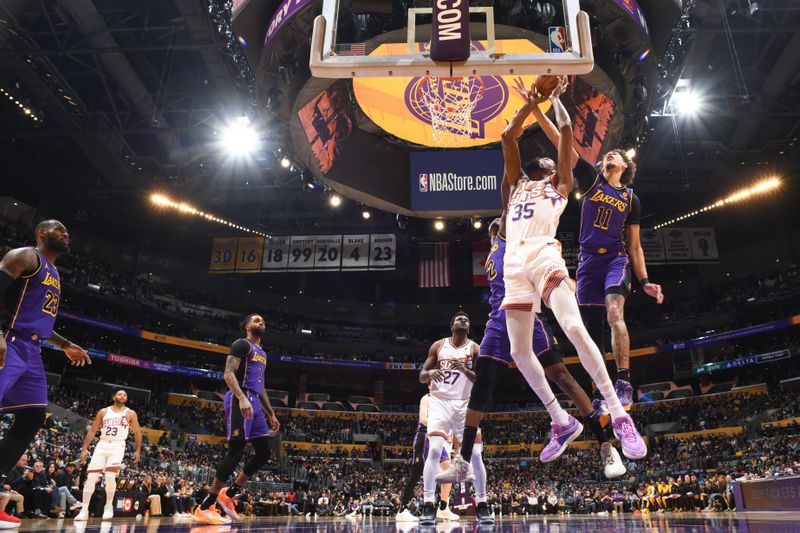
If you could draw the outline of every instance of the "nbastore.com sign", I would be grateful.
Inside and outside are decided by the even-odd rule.
[[[502,154],[500,150],[450,150],[434,152],[415,152],[410,154],[411,206],[412,211],[472,211],[476,212],[501,210],[500,190],[503,170]]]

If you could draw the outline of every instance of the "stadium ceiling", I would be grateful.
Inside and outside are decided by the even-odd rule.
[[[3,191],[44,208],[71,203],[101,222],[109,202],[117,206],[114,216],[122,214],[144,221],[143,200],[152,191],[161,189],[223,214],[237,215],[241,224],[288,231],[315,228],[326,215],[319,190],[308,192],[301,169],[279,165],[282,139],[269,137],[269,116],[252,101],[242,69],[230,59],[228,41],[210,17],[207,0],[4,0],[0,5],[0,85],[25,106],[0,99],[0,156],[3,162]],[[670,194],[690,190],[710,199],[721,186],[731,189],[753,172],[797,172],[800,114],[800,4],[792,0],[696,0],[690,19],[689,37],[674,49],[686,62],[681,76],[703,95],[705,110],[692,117],[671,116],[659,108],[649,119],[647,140],[639,150],[640,195]],[[262,154],[247,163],[224,161],[215,149],[215,134],[227,119],[244,114],[264,120],[259,126],[267,133]],[[34,122],[24,109],[41,118]]]

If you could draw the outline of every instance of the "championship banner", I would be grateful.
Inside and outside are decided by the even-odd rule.
[[[687,228],[676,228],[668,228],[663,231],[663,237],[667,260],[672,263],[691,262],[692,258],[692,252],[691,241],[689,236],[689,232]]]
[[[640,231],[640,242],[644,253],[646,264],[651,265],[666,264],[666,253],[662,236],[663,230],[646,229],[642,228]]]
[[[719,261],[719,256],[715,236],[715,232],[713,228],[689,228],[689,233],[692,251],[692,258],[696,261]]]
[[[558,232],[556,236],[562,247],[562,256],[568,269],[572,270],[577,269],[579,252],[579,236],[578,232],[568,231]]]
[[[490,240],[472,241],[472,273],[473,287],[485,287],[490,285],[486,275],[485,268],[485,264],[490,251]]]
[[[410,153],[411,211],[502,211],[500,188],[503,174],[503,159],[501,150],[448,150],[450,151],[414,152]]]

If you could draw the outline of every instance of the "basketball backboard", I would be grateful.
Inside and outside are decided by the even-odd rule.
[[[517,51],[514,46],[501,47],[497,41],[510,33],[517,37],[525,37],[526,28],[497,23],[493,6],[469,7],[472,23],[468,19],[456,22],[464,27],[467,42],[477,35],[468,58],[460,61],[434,61],[431,57],[431,22],[442,21],[441,17],[431,21],[431,14],[434,9],[441,14],[443,5],[456,6],[459,0],[434,0],[434,8],[408,8],[404,14],[405,28],[396,31],[390,24],[386,33],[372,36],[365,42],[350,42],[350,35],[341,36],[351,30],[354,11],[364,4],[364,0],[323,0],[322,14],[315,19],[311,43],[310,68],[313,75],[320,78],[350,78],[428,76],[440,77],[537,75],[544,74],[586,74],[593,69],[594,64],[588,15],[580,10],[579,0],[563,0],[562,25],[551,28],[550,37],[558,41],[548,54],[543,49]],[[402,44],[406,46],[391,53],[373,53],[380,44]],[[389,1],[386,16],[391,18],[397,8]],[[341,30],[345,18],[350,28]],[[475,22],[477,18],[485,19],[485,23]],[[365,9],[375,9],[375,2]],[[349,34],[364,35],[356,31]]]

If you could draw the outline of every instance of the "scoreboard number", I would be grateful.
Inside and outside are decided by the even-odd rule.
[[[357,271],[364,270],[368,270],[370,253],[370,237],[367,233],[363,235],[344,235],[342,245],[342,261],[341,266],[342,270]]]
[[[236,264],[238,244],[239,238],[213,238],[211,258],[209,270],[213,273],[226,273],[233,272]]]
[[[394,269],[396,262],[396,238],[395,234],[372,234],[370,237],[370,262],[369,264],[370,270]]]
[[[331,235],[327,236],[316,236],[316,246],[314,256],[314,270],[340,270],[342,258],[341,252],[342,246],[342,235]]]
[[[314,271],[316,236],[292,236],[290,239],[290,246],[288,266],[288,270],[301,271]]]
[[[262,270],[269,271],[284,271],[288,268],[289,254],[289,237],[273,237],[267,240],[263,254]]]

